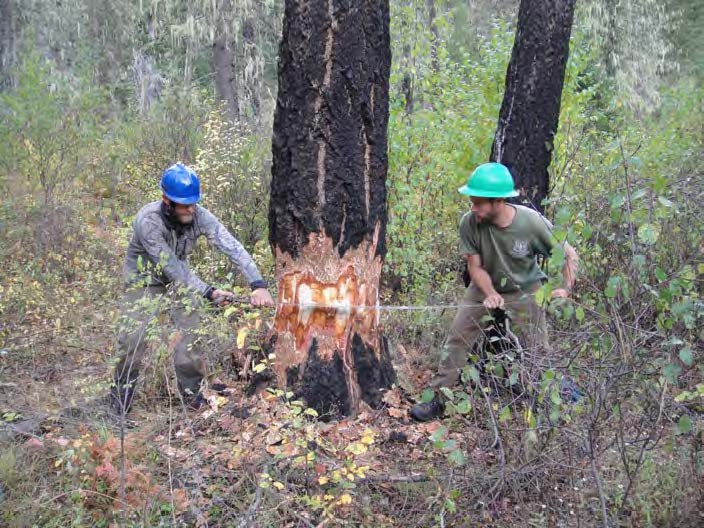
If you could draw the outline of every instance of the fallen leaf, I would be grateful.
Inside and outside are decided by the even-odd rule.
[[[407,414],[407,411],[394,407],[390,407],[386,410],[390,416],[394,418],[405,418]]]
[[[24,444],[25,447],[30,448],[36,449],[40,449],[44,448],[44,444],[43,441],[37,438],[31,437],[33,438],[28,439]]]
[[[339,504],[346,505],[351,504],[352,500],[352,498],[349,494],[345,493],[346,494],[341,495],[338,501]]]
[[[386,391],[382,399],[387,404],[392,407],[401,407],[401,398],[398,389],[391,389],[393,390]]]
[[[181,488],[173,489],[172,498],[176,514],[177,513],[182,513],[188,510],[189,505],[189,501],[186,490]]]
[[[237,347],[241,349],[242,348],[244,348],[245,341],[249,331],[249,329],[245,327],[246,328],[242,328],[238,331],[237,338]]]

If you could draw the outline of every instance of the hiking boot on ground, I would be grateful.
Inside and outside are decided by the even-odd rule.
[[[423,403],[419,403],[415,405],[410,409],[409,414],[414,420],[424,422],[434,420],[443,416],[445,408],[445,403],[441,396],[437,392],[431,401]]]
[[[134,399],[135,393],[134,387],[130,384],[123,386],[118,385],[111,387],[109,401],[110,399],[110,406],[113,412],[117,415],[126,415],[130,410]]]
[[[195,411],[200,409],[207,404],[207,400],[200,391],[196,395],[192,396],[188,396],[184,395],[184,402],[187,410],[191,410]]]

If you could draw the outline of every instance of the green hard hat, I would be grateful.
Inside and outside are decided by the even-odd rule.
[[[515,190],[513,179],[507,167],[499,163],[486,163],[477,167],[470,176],[466,185],[462,186],[457,190],[464,195],[477,197],[498,198],[506,198],[518,196],[520,194]]]

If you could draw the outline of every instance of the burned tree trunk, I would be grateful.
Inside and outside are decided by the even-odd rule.
[[[549,184],[548,168],[551,161],[554,136],[557,130],[564,77],[569,51],[569,43],[575,4],[575,0],[521,0],[515,39],[505,83],[505,92],[491,154],[491,160],[502,163],[509,168],[521,193],[520,201],[527,202],[542,211],[542,200],[548,196]]]
[[[355,414],[363,401],[374,407],[380,403],[383,390],[391,385],[395,376],[376,310],[358,308],[377,306],[380,274],[385,253],[388,97],[390,65],[389,0],[286,0],[279,64],[279,85],[273,135],[273,161],[269,220],[271,245],[275,255],[280,307],[277,312],[274,368],[279,384],[292,390],[321,414]],[[332,305],[337,308],[304,305],[308,304]]]

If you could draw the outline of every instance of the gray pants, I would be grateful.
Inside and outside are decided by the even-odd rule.
[[[452,324],[442,352],[438,375],[431,382],[431,386],[435,388],[445,387],[450,388],[459,382],[461,369],[468,364],[468,354],[475,342],[483,335],[485,323],[481,320],[490,313],[482,303],[485,297],[478,288],[472,285],[467,290],[460,304],[467,305],[459,308]],[[544,353],[549,349],[545,312],[535,301],[534,293],[541,284],[536,284],[530,291],[502,294],[511,320],[511,329],[519,338],[524,347]]]
[[[114,376],[115,385],[120,389],[128,386],[133,388],[138,379],[139,370],[147,349],[148,333],[159,314],[168,311],[172,325],[176,330],[168,348],[173,351],[175,369],[179,388],[183,394],[197,394],[202,380],[206,373],[206,364],[200,353],[197,337],[194,332],[200,325],[200,310],[203,304],[203,299],[191,294],[177,294],[170,288],[162,286],[149,286],[129,289],[123,296],[120,325],[118,333],[118,359]]]

